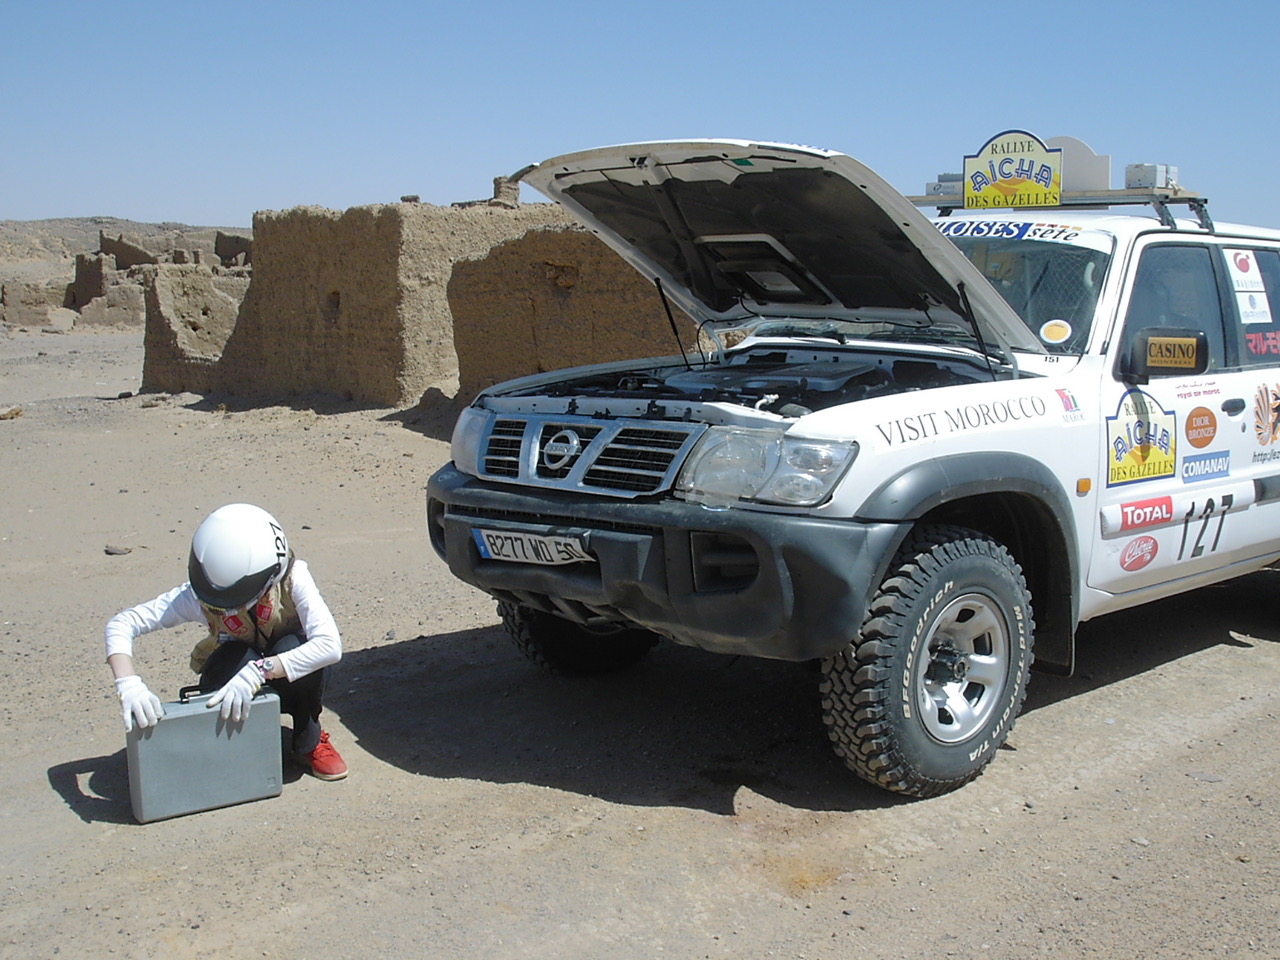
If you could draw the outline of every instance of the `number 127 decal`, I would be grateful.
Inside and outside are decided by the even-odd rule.
[[[1233,505],[1236,497],[1232,494],[1224,494],[1219,499],[1209,498],[1201,505],[1193,500],[1183,518],[1181,540],[1177,560],[1200,558],[1206,551],[1212,553],[1217,551],[1225,522],[1226,515]],[[1211,543],[1205,544],[1206,537],[1212,525],[1213,529]],[[1188,542],[1194,530],[1194,534],[1189,555],[1187,553]],[[1216,523],[1211,522],[1216,518]]]

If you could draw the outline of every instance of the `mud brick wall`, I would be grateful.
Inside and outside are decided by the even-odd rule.
[[[142,326],[145,322],[145,290],[134,275],[121,274],[110,282],[102,296],[95,297],[81,307],[76,322],[77,326]]]
[[[676,353],[680,352],[655,287],[590,232],[566,228],[535,232],[500,245],[484,258],[456,264],[449,285],[449,301],[454,319],[454,341],[459,365],[459,400],[469,401],[481,389],[510,378],[584,364]],[[693,322],[673,306],[677,327],[690,350],[696,333]]]
[[[94,299],[105,296],[109,285],[117,271],[115,257],[109,254],[77,254],[75,260],[75,274],[65,306],[78,311]]]
[[[0,318],[6,325],[39,327],[54,322],[56,313],[62,310],[69,295],[68,291],[69,285],[65,280],[52,280],[45,282],[10,280],[0,286]]]
[[[452,208],[414,202],[352,208],[343,212],[311,207],[257,213],[254,220],[253,277],[234,330],[218,364],[214,389],[250,396],[326,393],[375,405],[400,406],[416,402],[432,387],[451,397],[456,389],[458,364],[454,352],[454,324],[446,290],[456,261],[486,256],[495,245],[549,225],[564,225],[568,216],[551,204],[527,204],[515,209],[486,205]]]
[[[209,392],[270,399],[319,393],[388,408],[454,399],[469,401],[480,389],[508,378],[581,364],[679,352],[654,286],[555,205],[482,202],[451,207],[405,202],[335,211],[314,206],[255,214],[252,281],[200,265],[161,264],[134,269],[147,272],[144,387],[150,390]],[[676,313],[687,346],[694,340],[693,323]],[[237,291],[224,289],[229,281],[248,285],[236,312]]]
[[[141,268],[145,303],[144,355],[142,388],[149,391],[190,392],[204,393],[213,391],[218,380],[218,363],[226,344],[237,324],[238,311],[249,284],[246,278],[234,276],[216,276],[208,266],[192,264],[159,264]]]
[[[124,270],[141,265],[153,265],[158,263],[158,257],[139,243],[122,235],[112,238],[99,231],[99,252],[112,257],[115,269]]]

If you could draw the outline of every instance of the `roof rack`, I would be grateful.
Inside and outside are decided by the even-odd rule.
[[[1170,229],[1175,226],[1174,218],[1168,209],[1170,205],[1187,205],[1194,213],[1201,227],[1208,232],[1214,232],[1215,228],[1207,210],[1208,199],[1202,195],[1178,188],[1141,188],[1091,191],[1062,191],[1060,204],[1056,206],[1023,206],[1003,208],[981,208],[985,210],[1056,210],[1065,208],[1092,209],[1124,205],[1148,205],[1154,208],[1161,223]],[[948,216],[956,209],[964,210],[964,198],[958,194],[907,196],[915,206],[935,206],[941,216]]]

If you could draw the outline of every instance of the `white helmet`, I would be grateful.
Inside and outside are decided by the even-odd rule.
[[[226,610],[246,608],[285,576],[291,564],[291,555],[283,527],[268,513],[259,507],[243,503],[235,503],[218,508],[203,521],[193,537],[189,560],[189,580],[198,598],[209,607]]]

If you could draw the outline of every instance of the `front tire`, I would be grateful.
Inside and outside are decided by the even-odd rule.
[[[508,635],[526,657],[549,672],[572,676],[593,676],[617,671],[634,664],[644,657],[658,642],[658,636],[642,629],[611,626],[593,629],[545,612],[512,603],[500,602],[497,608]]]
[[[1007,738],[1025,699],[1034,631],[1030,595],[1020,568],[1003,545],[979,531],[949,526],[926,526],[916,530],[902,547],[873,600],[858,637],[844,651],[824,661],[821,688],[824,718],[837,755],[859,776],[886,789],[915,797],[932,797],[957,788],[979,776]]]

